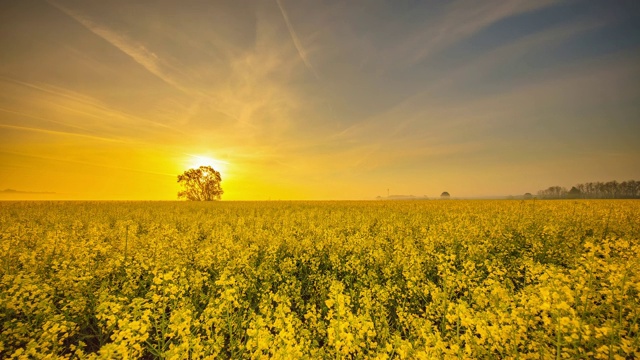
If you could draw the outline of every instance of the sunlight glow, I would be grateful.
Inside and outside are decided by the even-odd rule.
[[[216,159],[212,157],[202,155],[198,155],[186,154],[189,156],[186,160],[185,164],[187,168],[197,168],[201,166],[209,166],[213,167],[216,171],[220,172],[223,178],[228,168],[228,162]]]

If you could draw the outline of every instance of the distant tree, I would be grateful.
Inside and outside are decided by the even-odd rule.
[[[183,174],[178,175],[178,183],[184,187],[183,191],[178,192],[178,198],[184,198],[191,201],[208,201],[219,200],[223,192],[221,185],[221,176],[219,172],[215,170],[210,166],[200,166],[199,168],[186,170]]]
[[[639,198],[640,196],[640,181],[628,180],[630,181],[626,181],[620,184],[624,186],[625,197],[630,198]]]
[[[575,199],[580,198],[582,193],[581,192],[577,187],[573,186],[569,191],[567,194],[567,198],[571,199]]]
[[[542,190],[538,192],[538,194],[541,198],[546,199],[558,199],[566,197],[567,192],[566,188],[558,186],[552,186],[545,190]]]
[[[531,193],[526,193],[523,195],[523,199],[528,200],[532,199],[532,197],[533,197]]]
[[[441,199],[448,199],[450,198],[450,194],[449,193],[445,191],[446,192],[442,192],[441,197]]]
[[[541,198],[551,199],[556,198],[580,198],[591,199],[614,198],[640,198],[640,181],[631,180],[620,182],[614,180],[607,182],[590,182],[574,185],[568,193],[565,189],[557,186],[548,188],[548,189],[539,191],[538,194]]]

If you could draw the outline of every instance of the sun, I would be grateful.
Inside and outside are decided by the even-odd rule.
[[[201,155],[197,155],[187,154],[188,158],[185,163],[188,168],[197,168],[201,166],[211,166],[217,171],[221,173],[221,175],[225,174],[228,168],[228,162],[216,159],[212,157]]]

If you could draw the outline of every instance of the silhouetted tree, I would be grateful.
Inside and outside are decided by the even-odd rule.
[[[441,199],[448,199],[450,198],[450,194],[449,193],[445,191],[445,193],[444,191],[441,195]]]
[[[523,195],[523,199],[528,200],[532,199],[532,197],[533,197],[531,193],[526,193]]]
[[[567,198],[572,199],[576,199],[581,197],[581,192],[577,187],[573,186],[569,191],[567,194]]]
[[[223,192],[221,185],[221,177],[219,172],[214,170],[211,166],[200,166],[199,168],[186,170],[182,175],[178,175],[178,183],[184,187],[184,191],[178,192],[178,198],[184,198],[191,201],[206,201],[219,200]]]
[[[552,186],[545,190],[538,191],[538,194],[541,198],[546,199],[558,199],[563,198],[566,196],[567,192],[566,188],[558,186]]]
[[[623,195],[623,197],[628,198],[639,198],[640,196],[640,181],[628,180],[630,181],[624,181],[620,183],[621,191]]]
[[[640,198],[640,181],[630,180],[619,183],[616,180],[607,182],[589,182],[582,184],[577,184],[568,192],[563,188],[556,186],[538,192],[539,196],[546,199],[563,198],[580,198],[591,199],[614,198]]]

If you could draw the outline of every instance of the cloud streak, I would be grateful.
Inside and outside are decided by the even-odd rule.
[[[310,70],[317,79],[319,79],[319,75],[309,60],[305,50],[294,29],[290,21],[287,13],[280,0],[276,0],[278,6],[283,17],[290,35],[300,57],[304,63],[306,67]]]
[[[9,129],[22,131],[35,132],[63,136],[67,136],[80,137],[89,139],[110,142],[123,142],[123,141],[116,139],[109,138],[90,135],[68,132],[51,130],[49,129],[37,128],[21,126],[10,125],[4,124],[0,124],[0,128],[4,128]]]
[[[492,24],[509,17],[549,6],[555,2],[555,0],[532,1],[522,0],[505,1],[497,0],[478,3],[472,0],[461,0],[448,3],[445,13],[434,23],[427,23],[427,28],[422,32],[418,32],[416,36],[403,45],[411,49],[417,49],[409,59],[414,63],[421,61],[438,51],[465,38],[469,37]]]
[[[28,97],[30,113],[13,111],[2,108],[0,110],[15,115],[28,117],[37,120],[44,121],[91,132],[109,130],[116,130],[119,126],[122,130],[134,126],[146,132],[152,130],[157,131],[168,130],[176,134],[186,134],[181,129],[144,117],[137,116],[124,111],[116,109],[101,101],[90,96],[49,84],[44,84],[21,81],[4,77],[0,78],[11,84],[15,84],[36,91]],[[74,114],[74,116],[61,118],[62,120],[53,118],[55,113],[59,117],[60,110]],[[45,107],[40,111],[44,111],[47,115],[38,115],[32,113],[40,107]],[[132,133],[126,133],[125,137],[131,137]],[[94,118],[88,122],[87,117]],[[108,118],[111,121],[105,122]]]
[[[0,108],[0,111],[10,114],[15,115],[22,117],[40,121],[65,126],[84,131],[88,130],[87,128],[71,124],[67,122],[59,121],[54,120],[38,116],[33,115],[23,112],[11,110],[10,109]]]
[[[555,28],[550,28],[521,38],[516,41],[497,47],[478,56],[443,74],[436,77],[419,91],[408,96],[375,115],[362,119],[335,134],[332,138],[347,138],[359,137],[370,138],[372,134],[381,135],[394,135],[412,123],[420,119],[449,117],[456,113],[460,114],[474,108],[479,104],[484,104],[487,99],[493,99],[496,95],[483,93],[461,102],[460,98],[450,94],[462,87],[469,87],[470,83],[477,82],[479,78],[493,72],[513,60],[535,50],[544,52],[547,47],[553,46],[585,32],[591,31],[605,25],[601,20],[585,21]],[[539,82],[554,79],[547,79],[536,73],[535,80],[516,85],[510,91],[519,93]],[[492,114],[491,108],[483,106],[482,110],[471,110],[465,116],[470,119],[477,119],[480,114]],[[452,123],[446,121],[447,128]]]
[[[106,41],[130,57],[149,72],[161,80],[184,93],[190,92],[178,82],[174,78],[165,68],[169,68],[173,72],[179,71],[165,63],[154,53],[150,51],[142,44],[136,42],[119,33],[114,31],[103,25],[97,23],[78,11],[71,9],[51,0],[45,0],[50,4],[72,18],[93,33]]]
[[[61,158],[57,157],[36,155],[24,153],[23,152],[5,151],[0,150],[0,153],[5,154],[16,156],[31,158],[49,161],[54,161],[66,163],[70,164],[83,165],[93,167],[116,170],[119,170],[131,172],[171,177],[175,177],[177,175],[173,174],[144,170],[139,168],[133,168],[120,166],[116,166],[104,164],[97,162],[81,161]]]

